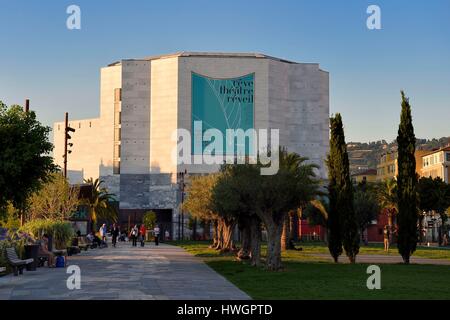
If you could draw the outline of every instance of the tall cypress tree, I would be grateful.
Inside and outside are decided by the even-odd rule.
[[[416,190],[417,180],[415,155],[415,137],[412,121],[410,101],[401,90],[402,104],[402,108],[397,140],[398,148],[398,174],[397,178],[398,210],[397,220],[398,228],[398,250],[402,257],[405,264],[409,264],[410,256],[416,249],[418,237],[418,208]]]
[[[338,262],[338,258],[342,253],[342,241],[340,229],[340,220],[339,213],[337,209],[337,183],[335,159],[338,157],[338,139],[336,118],[330,117],[330,151],[327,159],[328,175],[329,183],[328,187],[329,197],[329,208],[327,224],[328,228],[328,247],[331,255],[336,263]]]
[[[353,188],[350,177],[349,167],[349,163],[341,115],[338,113],[335,117],[330,119],[331,128],[330,147],[330,151],[327,162],[329,175],[329,191],[330,207],[328,220],[329,240],[328,247],[336,263],[340,254],[342,254],[342,245],[344,247],[346,254],[353,264],[359,251],[359,240],[358,227],[353,206]]]

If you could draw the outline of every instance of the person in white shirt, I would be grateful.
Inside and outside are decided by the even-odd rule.
[[[154,227],[154,231],[155,245],[158,246],[159,244],[159,238],[160,230],[158,226],[157,225]]]

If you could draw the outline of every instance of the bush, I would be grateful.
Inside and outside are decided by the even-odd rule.
[[[155,212],[153,211],[149,211],[145,213],[143,217],[143,223],[147,229],[153,229],[156,223],[157,217]]]
[[[39,239],[43,234],[47,234],[53,238],[54,248],[59,249],[65,249],[74,235],[74,231],[72,226],[70,222],[57,220],[52,220],[38,219],[27,222],[20,230],[28,233],[32,235],[34,239]]]

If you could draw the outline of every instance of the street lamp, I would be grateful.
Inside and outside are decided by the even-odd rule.
[[[183,207],[185,192],[184,193],[185,187],[185,175],[187,174],[187,170],[185,168],[184,172],[178,172],[177,177],[179,189],[181,193],[181,215],[178,215],[178,240],[180,240],[184,239],[184,209]]]

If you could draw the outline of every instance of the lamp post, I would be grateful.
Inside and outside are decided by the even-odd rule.
[[[65,124],[64,135],[65,133],[64,140],[64,154],[63,156],[64,160],[64,164],[63,173],[65,178],[67,178],[67,155],[71,153],[72,151],[68,149],[68,146],[71,147],[73,146],[73,143],[70,143],[67,141],[71,139],[69,132],[73,132],[77,131],[73,128],[69,127],[68,120],[68,112],[66,112],[65,115]]]
[[[183,171],[178,173],[179,189],[181,193],[181,213],[178,217],[178,240],[180,240],[184,239],[184,210],[183,205],[184,201],[185,179],[185,175],[187,174],[187,170],[186,169]]]

